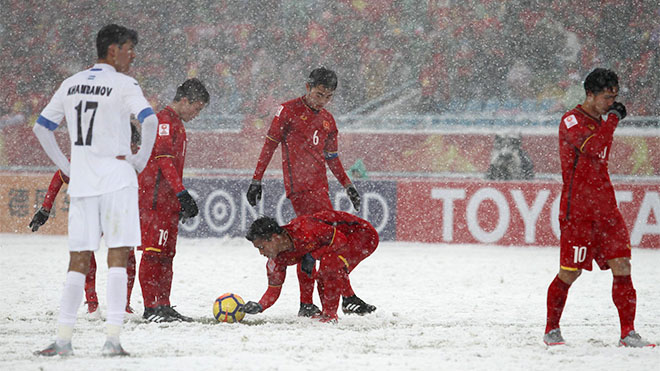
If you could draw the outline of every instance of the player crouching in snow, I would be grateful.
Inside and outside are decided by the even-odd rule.
[[[254,221],[245,237],[258,249],[260,254],[268,258],[266,266],[268,281],[268,288],[259,302],[248,301],[243,308],[247,314],[260,313],[274,304],[280,295],[282,285],[285,279],[287,266],[302,263],[301,270],[317,280],[322,307],[321,315],[315,316],[322,322],[336,322],[340,294],[343,298],[342,307],[344,313],[368,314],[376,310],[375,306],[366,303],[356,296],[350,285],[349,274],[359,263],[374,252],[379,242],[378,233],[368,221],[342,211],[326,210],[310,215],[303,215],[292,220],[289,224],[281,226],[271,217],[262,217]],[[320,260],[319,271],[315,270],[316,260]]]

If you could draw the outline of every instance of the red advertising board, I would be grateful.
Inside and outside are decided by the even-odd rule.
[[[397,240],[465,244],[479,244],[552,246],[558,245],[559,239],[558,209],[561,184],[557,182],[493,182],[482,180],[446,181],[399,181],[397,193]],[[628,226],[633,247],[656,248],[660,246],[660,201],[659,192],[660,188],[657,184],[619,183],[615,186],[620,209]]]

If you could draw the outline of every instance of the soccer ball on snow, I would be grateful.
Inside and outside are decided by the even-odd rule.
[[[239,295],[231,293],[225,293],[216,299],[213,306],[213,313],[215,318],[220,322],[225,322],[230,323],[239,322],[244,318],[245,314],[243,307],[245,303],[243,299]]]

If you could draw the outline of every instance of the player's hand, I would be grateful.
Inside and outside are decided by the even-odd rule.
[[[301,264],[301,271],[305,273],[311,278],[314,269],[316,264],[316,261],[309,252],[303,256]]]
[[[346,188],[346,192],[355,210],[358,211],[360,210],[361,202],[361,198],[357,190],[353,184],[349,184]]]
[[[608,113],[612,113],[616,115],[619,119],[619,120],[623,120],[627,115],[627,111],[625,105],[619,102],[614,102],[610,107]]]
[[[195,201],[192,197],[186,189],[178,193],[177,196],[181,206],[180,219],[184,224],[187,219],[192,218],[198,215],[199,211],[197,205]]]
[[[32,232],[34,232],[38,230],[48,219],[49,218],[50,210],[45,209],[44,207],[40,207],[34,215],[30,223],[29,224],[29,228],[31,228]]]
[[[259,313],[263,311],[263,307],[257,302],[251,301],[246,302],[243,307],[245,313],[250,314],[255,314]]]
[[[246,195],[249,204],[254,207],[261,198],[262,194],[262,187],[261,182],[262,181],[253,179],[250,185]]]

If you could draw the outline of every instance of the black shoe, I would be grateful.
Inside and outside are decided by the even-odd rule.
[[[181,321],[162,310],[163,306],[159,306],[154,308],[145,307],[144,313],[143,314],[143,318],[149,322],[159,323],[170,322]]]
[[[163,313],[177,320],[185,322],[193,322],[193,318],[182,315],[177,311],[175,310],[173,306],[161,306],[160,308],[162,313]]]
[[[300,307],[298,314],[299,317],[311,317],[313,316],[321,313],[321,311],[315,304],[311,303],[302,303],[301,302]]]
[[[373,305],[366,303],[355,295],[348,297],[342,297],[342,310],[344,314],[355,314],[362,315],[371,313],[375,311],[376,307]]]

